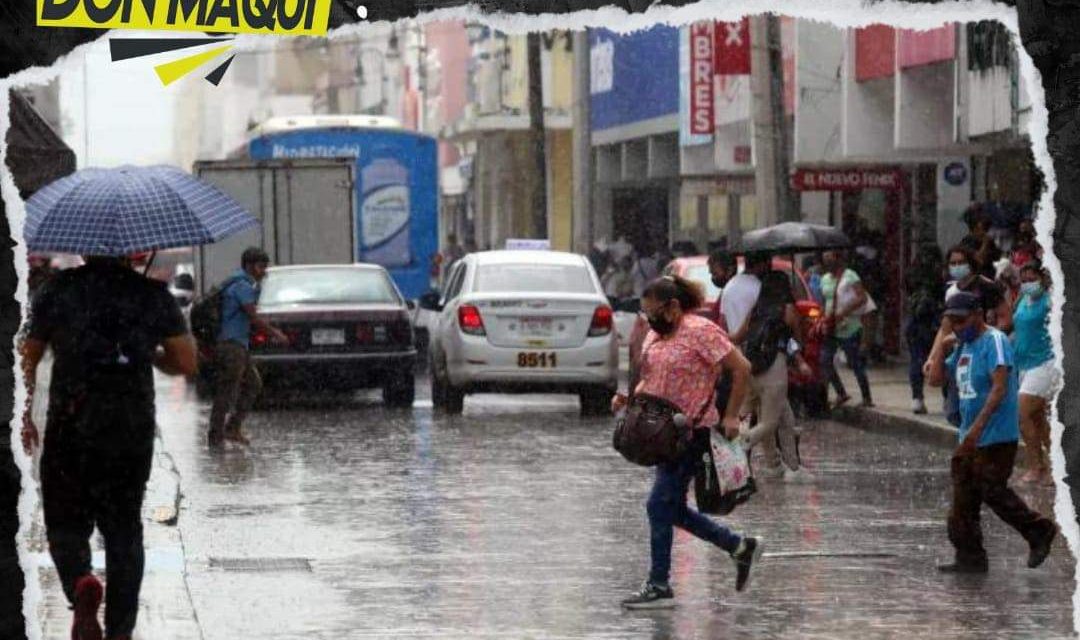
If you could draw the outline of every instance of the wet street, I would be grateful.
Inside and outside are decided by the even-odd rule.
[[[651,471],[626,464],[611,448],[609,421],[579,419],[575,398],[552,396],[470,396],[463,417],[433,416],[425,384],[413,410],[386,410],[374,394],[344,399],[306,398],[302,406],[259,412],[249,421],[254,447],[211,454],[203,442],[207,407],[182,383],[163,385],[158,394],[164,441],[180,472],[183,497],[179,522],[185,553],[188,590],[205,638],[711,638],[749,634],[755,638],[884,638],[932,633],[935,638],[1070,637],[1073,563],[1061,537],[1050,560],[1038,571],[1025,568],[1027,544],[988,512],[983,516],[992,570],[986,577],[941,576],[933,567],[951,552],[945,534],[948,452],[906,437],[876,435],[832,423],[808,425],[802,453],[816,480],[804,486],[764,480],[759,494],[727,519],[736,529],[764,536],[767,552],[748,592],[736,595],[732,563],[724,553],[678,532],[674,551],[673,582],[680,607],[667,612],[633,613],[622,611],[618,601],[644,579],[648,564],[648,535],[644,507]],[[1052,509],[1050,491],[1024,491],[1042,512]]]

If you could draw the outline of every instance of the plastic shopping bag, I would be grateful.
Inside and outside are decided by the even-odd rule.
[[[736,506],[745,502],[757,491],[746,453],[737,440],[729,440],[715,429],[708,429],[708,446],[702,446],[700,464],[695,475],[695,498],[698,510],[703,513],[721,515],[729,514]]]

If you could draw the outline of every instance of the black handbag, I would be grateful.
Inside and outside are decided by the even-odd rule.
[[[676,405],[662,398],[646,394],[636,394],[631,400],[625,413],[617,418],[613,436],[613,446],[626,460],[642,466],[654,466],[675,461],[687,450],[691,443],[691,426],[684,420],[675,419],[682,412]]]
[[[613,438],[613,447],[629,461],[642,466],[655,466],[676,461],[694,445],[694,427],[676,405],[662,398],[646,394],[637,394],[631,398],[628,408],[623,416],[617,418]],[[696,417],[699,422],[715,400],[711,396]]]

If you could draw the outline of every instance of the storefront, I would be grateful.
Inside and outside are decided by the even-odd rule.
[[[594,238],[613,240],[623,237],[641,253],[651,253],[671,244],[669,231],[679,203],[679,84],[678,29],[662,25],[626,35],[601,29],[590,31],[591,49],[591,101],[590,114],[596,173],[592,226]]]
[[[793,187],[800,195],[804,220],[840,227],[852,241],[858,253],[853,259],[863,271],[860,275],[881,311],[881,339],[887,354],[899,354],[902,331],[904,269],[909,260],[908,250],[911,240],[910,210],[910,177],[905,169],[893,166],[816,169],[797,169],[793,176]]]
[[[757,227],[757,199],[755,193],[755,182],[752,176],[718,176],[709,178],[683,178],[680,190],[679,216],[671,222],[671,243],[686,242],[692,243],[702,252],[707,252],[715,245],[732,246],[741,233]]]

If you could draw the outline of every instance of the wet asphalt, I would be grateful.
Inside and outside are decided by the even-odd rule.
[[[1073,562],[1061,537],[1043,568],[1026,569],[1027,544],[985,509],[983,521],[992,568],[986,577],[939,576],[933,565],[951,556],[946,534],[949,450],[901,434],[872,433],[830,422],[806,423],[801,454],[815,479],[806,485],[763,479],[755,497],[723,520],[735,529],[764,537],[767,551],[748,592],[735,593],[733,564],[724,552],[677,532],[671,575],[679,607],[663,612],[627,613],[618,604],[647,575],[649,556],[645,503],[652,471],[625,463],[610,446],[610,420],[578,418],[575,397],[475,395],[459,418],[433,414],[425,380],[412,410],[386,410],[377,393],[330,397],[306,396],[253,414],[246,427],[255,440],[250,450],[209,451],[204,436],[208,408],[183,381],[161,381],[158,399],[162,438],[180,473],[183,495],[179,520],[188,589],[204,638],[796,638],[1028,638],[1072,638]],[[1021,489],[1032,507],[1051,513],[1053,489]]]

